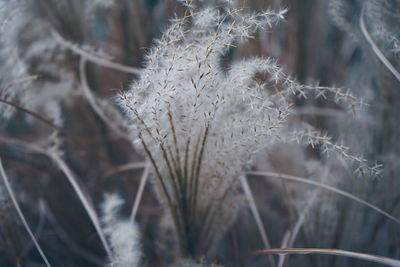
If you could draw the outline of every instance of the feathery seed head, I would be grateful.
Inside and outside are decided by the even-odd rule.
[[[161,193],[162,201],[169,207],[183,254],[194,256],[204,254],[216,238],[233,220],[238,205],[235,190],[237,178],[256,153],[281,137],[283,129],[287,126],[290,113],[292,95],[297,94],[305,97],[309,92],[315,92],[322,96],[332,93],[337,101],[356,99],[350,93],[334,88],[300,85],[280,68],[274,59],[266,58],[255,58],[234,62],[226,72],[221,66],[221,58],[230,48],[251,37],[257,30],[268,27],[282,19],[286,10],[275,11],[267,10],[260,13],[247,13],[243,10],[231,9],[220,9],[211,7],[201,10],[195,10],[191,5],[192,1],[185,1],[188,10],[183,18],[175,20],[160,39],[156,41],[146,58],[146,67],[142,72],[139,80],[134,82],[131,89],[126,93],[121,94],[120,103],[132,120],[132,131],[137,137],[135,144],[140,144],[152,162],[157,179],[156,183]],[[261,83],[254,78],[261,73],[270,78]]]
[[[190,2],[185,2],[188,9],[187,16],[181,19],[176,19],[147,55],[146,66],[139,80],[134,83],[130,91],[121,95],[121,103],[132,120],[132,129],[153,163],[157,177],[156,182],[161,189],[163,200],[170,208],[176,221],[178,236],[191,241],[183,245],[190,254],[205,253],[192,246],[205,248],[214,241],[214,235],[221,232],[233,220],[237,206],[237,195],[233,193],[236,186],[236,178],[255,153],[267,143],[269,136],[274,135],[288,114],[289,105],[270,101],[264,84],[258,84],[253,79],[256,74],[267,71],[274,73],[281,70],[273,60],[256,58],[233,64],[228,72],[224,71],[221,66],[221,56],[238,43],[250,37],[258,29],[272,25],[283,17],[284,11],[274,12],[270,10],[254,14],[246,13],[240,10],[222,10],[211,7],[198,11],[193,9]],[[214,221],[215,215],[224,220]],[[199,218],[205,219],[200,223]]]

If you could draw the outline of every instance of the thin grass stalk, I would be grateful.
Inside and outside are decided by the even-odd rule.
[[[170,160],[167,154],[167,152],[163,144],[163,142],[160,142],[160,148],[162,152],[163,156],[169,172],[169,176],[172,183],[172,187],[175,193],[176,199],[180,199],[180,191],[178,185],[178,181],[176,180],[177,176],[174,172],[174,170],[171,165]],[[180,206],[180,201],[179,200],[176,204]],[[171,154],[171,158],[172,160],[172,156]]]
[[[120,172],[130,171],[131,170],[142,169],[146,168],[147,163],[145,162],[130,162],[132,163],[123,164],[116,167],[107,172],[106,171],[105,177],[108,177],[116,174]]]
[[[31,151],[35,153],[43,154],[47,156],[47,154],[45,150],[38,146],[34,144],[24,141],[20,140],[15,138],[3,137],[0,136],[0,143],[3,143],[7,145],[13,145],[29,151]]]
[[[48,260],[44,252],[40,246],[29,226],[21,209],[19,205],[12,189],[10,185],[9,180],[6,174],[2,163],[1,158],[0,159],[0,173],[5,186],[8,193],[16,210],[19,217],[24,227],[28,233],[37,250],[45,263],[47,267],[51,267],[51,265]]]
[[[105,250],[110,258],[112,255],[111,250],[103,233],[100,223],[99,218],[95,210],[83,192],[69,167],[59,155],[55,153],[49,153],[49,155],[53,160],[59,167],[67,178],[81,202],[86,211],[90,218],[94,227],[97,232]]]
[[[186,193],[186,199],[188,199],[188,192],[189,194],[188,185],[188,175],[189,153],[191,140],[191,136],[189,132],[189,136],[188,139],[186,143],[184,159],[184,183],[183,181],[185,191]]]
[[[359,203],[372,209],[391,220],[399,224],[400,224],[400,219],[397,218],[388,213],[372,204],[353,195],[349,193],[331,186],[311,180],[306,178],[289,175],[279,173],[269,172],[250,171],[245,173],[249,175],[268,177],[283,179],[289,180],[306,184],[312,185],[335,193],[343,196]]]
[[[393,259],[385,257],[368,254],[349,251],[337,249],[331,249],[309,248],[280,248],[276,249],[272,249],[258,250],[252,253],[256,255],[269,254],[297,254],[304,255],[313,254],[317,254],[334,255],[347,257],[364,260],[377,263],[384,264],[390,266],[396,267],[400,267],[400,261]]]
[[[222,195],[222,196],[219,201],[219,207],[215,207],[214,201],[216,201],[216,197],[211,201],[210,201],[205,213],[206,214],[201,217],[204,221],[202,228],[203,228],[201,234],[205,234],[204,242],[208,248],[212,244],[209,244],[210,240],[214,235],[219,233],[214,233],[211,229],[213,223],[215,219],[218,219],[216,214],[214,213],[218,213],[222,208],[222,204],[225,200],[229,193],[232,189],[235,184],[236,186],[236,181],[233,179],[232,181]],[[208,223],[207,221],[207,215],[208,215],[210,219]],[[214,204],[214,209],[212,209],[212,208]]]
[[[171,211],[172,217],[178,238],[178,240],[181,251],[186,251],[186,245],[183,245],[184,235],[184,233],[182,233],[181,220],[179,212],[176,206],[173,202],[171,197],[168,192],[167,188],[161,174],[152,154],[143,139],[142,134],[143,133],[139,132],[139,138],[141,141],[143,147],[151,162],[156,173],[156,176],[160,184],[167,201],[167,204]]]
[[[191,170],[190,175],[188,179],[188,191],[190,207],[193,208],[193,189],[194,185],[193,182],[195,174],[196,166],[196,160],[198,152],[199,147],[201,142],[202,136],[200,133],[195,144],[191,165]]]
[[[165,160],[169,160],[172,167],[171,172],[172,170],[171,180],[172,178],[175,182],[177,193],[177,199],[182,199],[184,194],[183,195],[182,181],[181,183],[182,177],[180,171],[179,163],[178,163],[176,157],[175,159],[174,153],[170,145],[167,144],[166,147],[167,149],[165,150],[169,153],[166,154],[167,159]]]
[[[0,102],[11,106],[26,113],[35,118],[54,129],[60,132],[62,132],[64,131],[60,126],[56,125],[50,120],[35,112],[19,105],[19,104],[14,103],[5,99],[0,98]]]
[[[205,129],[205,131],[201,146],[200,151],[197,162],[196,167],[196,172],[194,177],[191,178],[194,179],[193,199],[193,206],[192,210],[195,216],[196,212],[197,206],[197,204],[198,186],[200,178],[200,174],[201,166],[203,158],[205,148],[209,130],[210,125],[207,125]]]
[[[35,230],[34,232],[34,236],[38,236],[37,237],[41,235],[43,231],[45,223],[45,211],[42,206],[40,201],[38,206],[39,214],[39,219],[37,223],[35,224],[37,225]],[[34,243],[29,243],[25,245],[20,255],[22,255],[19,257],[24,257],[28,255],[30,250],[34,247]]]
[[[169,177],[173,186],[173,190],[174,190],[177,196],[179,193],[174,177],[173,171],[170,164],[165,148],[162,141],[158,139],[153,135],[151,130],[140,116],[138,112],[134,107],[128,106],[129,109],[133,112],[140,123],[145,129],[145,130],[150,137],[159,144],[161,150],[169,171],[170,176]],[[142,144],[145,148],[146,152],[147,155],[151,156],[153,166],[157,167],[156,163],[149,150],[143,139],[142,132],[139,132],[139,139],[141,140]],[[162,181],[162,177],[160,172],[158,171],[159,177]],[[125,97],[124,95],[121,96]],[[166,191],[166,186],[165,189]],[[171,197],[170,200],[172,199]]]
[[[37,74],[33,75],[25,76],[23,77],[14,79],[7,83],[5,85],[6,88],[12,85],[13,85],[26,82],[29,81],[31,81],[39,78],[41,76],[40,75],[35,75]]]
[[[193,157],[192,164],[192,169],[191,176],[189,179],[189,198],[187,203],[188,207],[186,207],[189,212],[189,215],[186,227],[188,232],[194,232],[190,230],[190,225],[196,224],[197,206],[197,202],[198,188],[201,165],[207,138],[209,131],[209,125],[207,125],[204,131],[203,137],[200,135],[197,143],[196,144],[195,153]],[[191,242],[198,242],[199,235],[197,234],[193,241],[191,237]],[[191,254],[196,254],[193,250]]]
[[[376,44],[373,40],[368,31],[366,27],[364,19],[365,11],[365,7],[363,7],[361,12],[359,24],[362,32],[365,38],[370,45],[373,51],[379,59],[386,67],[396,78],[399,82],[400,80],[400,74],[384,55]]]
[[[58,32],[53,29],[52,28],[51,32],[56,41],[61,45],[66,48],[67,48],[76,54],[77,54],[98,65],[105,67],[123,72],[132,74],[136,75],[140,75],[141,69],[124,65],[119,63],[116,63],[100,57],[91,54],[87,52],[75,45],[67,41],[63,38],[61,36]]]
[[[284,248],[293,247],[295,241],[301,228],[304,223],[307,214],[316,197],[315,193],[313,196],[306,206],[299,215],[297,220],[294,226],[289,232],[289,234],[287,240],[283,242],[281,248]],[[287,258],[286,255],[279,255],[279,258],[278,267],[283,267]]]
[[[108,255],[109,256],[111,255],[111,251],[101,229],[98,217],[94,209],[89,202],[77,182],[72,172],[63,160],[55,153],[48,152],[41,148],[35,145],[21,141],[11,139],[1,140],[0,137],[0,141],[3,141],[21,146],[29,150],[46,155],[53,160],[62,171],[64,173],[84,207],[90,218]]]
[[[81,257],[92,263],[96,266],[103,267],[105,261],[98,256],[94,255],[82,248],[72,240],[68,234],[64,230],[58,221],[46,202],[42,198],[40,201],[40,205],[44,211],[46,218],[50,225],[54,230],[56,234],[65,245],[75,253]]]
[[[178,146],[177,135],[175,126],[172,114],[170,110],[168,110],[168,120],[170,127],[172,131],[173,140],[173,144],[175,149],[175,158],[171,149],[169,149],[171,156],[172,162],[174,166],[178,186],[181,194],[177,196],[178,202],[180,205],[180,209],[183,229],[181,230],[184,232],[188,242],[187,247],[190,253],[192,253],[191,248],[191,237],[190,239],[191,234],[190,227],[192,224],[191,217],[192,219],[191,213],[189,209],[187,193],[185,182],[185,178],[182,170],[179,147]]]
[[[250,207],[253,216],[265,247],[267,249],[271,248],[271,245],[268,236],[264,227],[254,198],[246,178],[245,176],[241,175],[239,178]],[[269,259],[269,260],[272,266],[276,266],[276,263],[274,257],[270,254]]]
[[[168,169],[169,173],[169,178],[171,182],[173,190],[175,191],[175,195],[179,197],[179,191],[175,177],[174,172],[172,167],[166,150],[164,146],[164,142],[162,140],[158,140],[152,133],[150,129],[139,115],[136,109],[132,108],[132,111],[133,109],[135,115],[139,121],[145,128],[145,130],[152,139],[156,141],[159,145],[162,152],[163,157]],[[143,145],[145,145],[142,135],[142,133],[140,133],[140,138],[142,142]],[[153,158],[152,162],[154,166],[156,163]],[[146,149],[148,150],[146,152],[149,156],[150,150]],[[160,181],[162,177],[160,173]],[[177,204],[179,205],[179,201]]]
[[[147,162],[140,180],[138,191],[136,194],[136,195],[130,218],[131,221],[134,222],[143,194],[145,186],[147,182],[149,175],[150,168],[150,164],[151,163]]]
[[[114,122],[110,120],[98,105],[89,87],[87,80],[85,68],[86,66],[86,59],[83,57],[81,57],[79,65],[79,70],[81,83],[83,92],[86,99],[95,112],[106,124],[109,127],[117,133],[117,134],[126,139],[129,140],[129,137],[122,131],[119,128]]]
[[[127,105],[128,108],[132,111],[139,122],[144,128],[145,132],[155,141],[159,144],[162,151],[163,156],[168,168],[170,176],[169,177],[171,181],[172,187],[178,197],[179,192],[175,182],[173,171],[170,165],[168,157],[162,141],[157,139],[152,133],[151,129],[147,125],[141,117],[138,112],[133,106]],[[162,186],[167,198],[168,204],[171,208],[171,212],[173,212],[174,207],[171,196],[169,195],[161,174],[153,157],[147,145],[144,141],[141,130],[138,137],[139,137],[147,155],[150,157],[151,162],[155,169],[160,182]],[[181,226],[181,220],[179,214],[175,210],[175,214],[177,215],[176,219],[180,218],[179,219],[179,223]],[[122,91],[120,96],[125,99],[127,98]],[[179,201],[178,204],[179,206]]]
[[[171,111],[168,111],[168,119],[173,135],[173,140],[175,148],[176,158],[178,170],[177,170],[180,174],[182,178],[182,170],[181,165],[180,154],[178,144],[176,131],[172,115]],[[182,180],[181,182],[183,182]]]
[[[203,221],[203,227],[202,235],[203,233],[203,232],[208,233],[209,233],[209,229],[208,224],[209,226],[209,221],[211,221],[213,213],[213,208],[216,209],[214,204],[219,196],[214,195],[213,197],[204,210],[203,214],[201,214],[201,217]],[[217,189],[220,184],[221,186],[221,181],[220,182],[216,187]],[[221,180],[221,179],[221,177],[215,177],[219,180]],[[229,188],[228,187],[227,192],[231,187],[230,185]],[[224,195],[225,197],[225,192]]]
[[[151,153],[143,139],[141,132],[139,132],[139,138],[145,151],[151,162],[156,173],[156,177],[157,177],[160,183],[164,194],[167,200],[167,204],[171,207],[172,207],[172,201],[167,189],[167,188],[162,178],[161,174],[157,165]]]
[[[282,239],[281,244],[281,248],[285,248],[289,247],[288,244],[290,237],[291,233],[291,229],[289,228],[285,233]],[[286,255],[282,255],[280,254],[278,258],[278,262],[277,266],[279,267],[283,267],[285,263],[286,257]]]

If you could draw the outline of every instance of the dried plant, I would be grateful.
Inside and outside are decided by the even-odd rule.
[[[194,7],[191,1],[186,1],[187,10],[183,18],[177,18],[146,55],[146,67],[128,93],[121,93],[121,102],[132,122],[132,132],[135,136],[134,143],[143,149],[153,165],[156,185],[160,198],[172,214],[182,256],[202,256],[233,221],[238,207],[238,194],[236,189],[239,176],[250,163],[257,152],[275,142],[298,140],[303,144],[320,145],[326,153],[333,151],[346,160],[357,163],[361,173],[367,169],[376,174],[378,168],[368,168],[364,159],[350,155],[345,146],[333,143],[329,137],[310,130],[290,131],[290,109],[293,105],[292,94],[302,97],[315,93],[315,97],[325,97],[332,93],[336,102],[348,101],[351,108],[359,105],[358,101],[350,92],[335,88],[301,85],[289,76],[270,58],[254,58],[232,63],[227,69],[223,68],[221,58],[232,48],[248,39],[259,29],[270,27],[283,18],[286,10],[266,10],[260,13],[250,13],[245,10],[211,7],[199,10]],[[256,79],[257,75],[264,75],[265,79]]]
[[[306,50],[322,46],[307,34],[307,27],[329,39],[329,22],[323,15],[309,21],[320,21],[323,27],[305,26],[309,10],[319,14],[327,8],[328,1],[286,1],[292,11],[286,16],[286,9],[274,10],[265,7],[278,5],[279,1],[129,0],[0,0],[0,72],[1,157],[10,171],[11,187],[0,191],[0,263],[33,264],[45,261],[47,265],[102,266],[106,262],[112,266],[217,266],[209,263],[246,266],[264,266],[268,259],[271,266],[310,266],[310,262],[326,266],[343,266],[351,261],[312,257],[264,256],[252,257],[248,251],[264,248],[263,253],[326,253],[392,264],[399,262],[378,255],[395,258],[398,252],[395,233],[388,238],[395,228],[383,219],[399,224],[397,181],[398,123],[396,117],[397,86],[385,86],[398,79],[398,1],[351,1],[331,0],[330,10],[339,26],[352,36],[352,45],[336,50],[342,42],[329,40],[326,48],[358,64],[346,66],[350,89],[310,84],[308,78],[322,78],[322,84],[329,85],[336,79],[333,64],[318,53],[307,56]],[[130,221],[121,220],[118,213],[124,201],[115,195],[108,195],[102,206],[102,216],[98,216],[97,209],[104,193],[117,189],[131,207]],[[149,178],[152,182],[166,221],[174,230],[162,232],[162,215],[151,191],[145,187]],[[381,176],[381,164],[371,166],[361,154],[384,163],[383,179],[352,179],[352,171],[361,176]],[[358,129],[369,145],[358,145],[359,134],[349,133],[359,126],[366,127]],[[361,50],[366,52],[361,63],[349,55]],[[49,203],[46,210],[36,208],[33,199]],[[287,16],[288,26],[273,27]],[[174,13],[178,13],[165,30],[165,22]],[[349,115],[361,116],[361,122],[353,123]],[[292,250],[296,246],[310,246],[319,248]],[[123,88],[133,78],[133,84],[126,93]],[[50,224],[35,225],[37,217]],[[115,104],[115,88],[122,88]],[[255,13],[242,5],[258,7]],[[24,248],[26,237],[34,243]],[[301,83],[291,76],[288,72],[295,72]],[[372,107],[374,114],[365,112],[365,107]],[[313,63],[319,73],[308,70]],[[180,256],[175,254],[175,242],[180,250]],[[359,205],[374,213],[363,213]],[[284,250],[267,250],[278,245]],[[242,209],[246,204],[244,196],[248,199],[248,210]],[[375,71],[369,78],[364,75],[371,70]],[[361,40],[361,49],[353,39]],[[14,205],[8,204],[11,193]],[[342,250],[320,250],[336,247]]]

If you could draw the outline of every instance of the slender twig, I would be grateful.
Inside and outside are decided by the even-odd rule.
[[[269,177],[294,181],[315,186],[330,191],[348,198],[353,200],[357,202],[374,210],[382,215],[399,224],[400,224],[400,219],[397,218],[388,213],[381,209],[349,193],[331,186],[311,180],[306,178],[289,175],[271,172],[250,171],[245,174],[251,175]]]
[[[58,33],[53,29],[51,32],[52,32],[53,36],[56,40],[59,43],[63,46],[69,49],[73,52],[77,54],[98,65],[117,70],[123,72],[132,74],[136,75],[140,75],[141,69],[124,65],[122,64],[116,63],[89,53],[75,45],[67,41]]]
[[[20,218],[22,222],[24,227],[28,233],[34,244],[39,253],[46,265],[46,266],[50,267],[51,266],[48,260],[39,244],[29,226],[21,210],[16,198],[10,185],[9,180],[5,172],[5,171],[0,158],[0,173],[5,186],[7,191],[16,210],[18,215]]]
[[[111,250],[107,242],[102,230],[98,216],[95,210],[89,201],[88,197],[84,193],[78,183],[74,175],[68,166],[60,156],[56,153],[47,153],[59,167],[67,178],[81,202],[89,216],[92,222],[107,253],[110,258],[111,256]]]
[[[371,47],[373,51],[379,59],[400,82],[400,74],[395,68],[384,55],[374,41],[370,35],[366,27],[364,19],[365,11],[365,7],[363,7],[361,13],[360,18],[360,22],[359,20],[361,30],[366,40],[367,40]]]
[[[149,176],[150,167],[150,163],[148,162],[147,162],[142,175],[140,181],[139,187],[137,192],[131,214],[131,221],[134,222],[137,212],[139,205],[141,201],[145,186]]]
[[[268,254],[302,254],[300,255],[315,254],[335,255],[354,258],[384,264],[389,266],[400,267],[400,261],[393,259],[385,257],[368,254],[361,253],[337,249],[330,249],[308,248],[282,248],[278,249],[268,249],[255,251],[253,254],[257,255]]]

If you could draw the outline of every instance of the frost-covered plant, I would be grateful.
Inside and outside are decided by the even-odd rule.
[[[118,196],[113,194],[107,196],[103,205],[103,215],[102,219],[104,224],[104,231],[108,237],[112,252],[110,262],[110,266],[117,267],[134,267],[139,266],[141,260],[140,241],[139,242],[140,236],[136,224],[130,221],[121,221],[118,217],[118,211],[123,202]]]
[[[237,178],[250,163],[257,152],[280,140],[290,141],[298,139],[306,144],[323,145],[325,151],[336,151],[341,156],[352,162],[364,163],[363,159],[349,155],[346,147],[334,144],[328,137],[306,129],[301,131],[289,132],[289,119],[293,93],[304,97],[314,91],[317,97],[326,97],[332,93],[336,102],[348,101],[350,108],[360,104],[350,92],[335,88],[301,85],[289,76],[270,58],[254,58],[232,63],[227,69],[223,68],[221,59],[231,49],[247,40],[258,30],[268,28],[283,18],[286,10],[266,10],[260,13],[250,13],[245,10],[227,8],[223,9],[211,7],[197,11],[190,1],[186,1],[187,10],[183,18],[177,18],[150,50],[146,58],[146,67],[129,92],[121,94],[121,103],[132,120],[132,131],[135,144],[142,147],[154,167],[155,181],[161,199],[171,212],[183,256],[196,256],[205,254],[234,219],[238,207]]]

